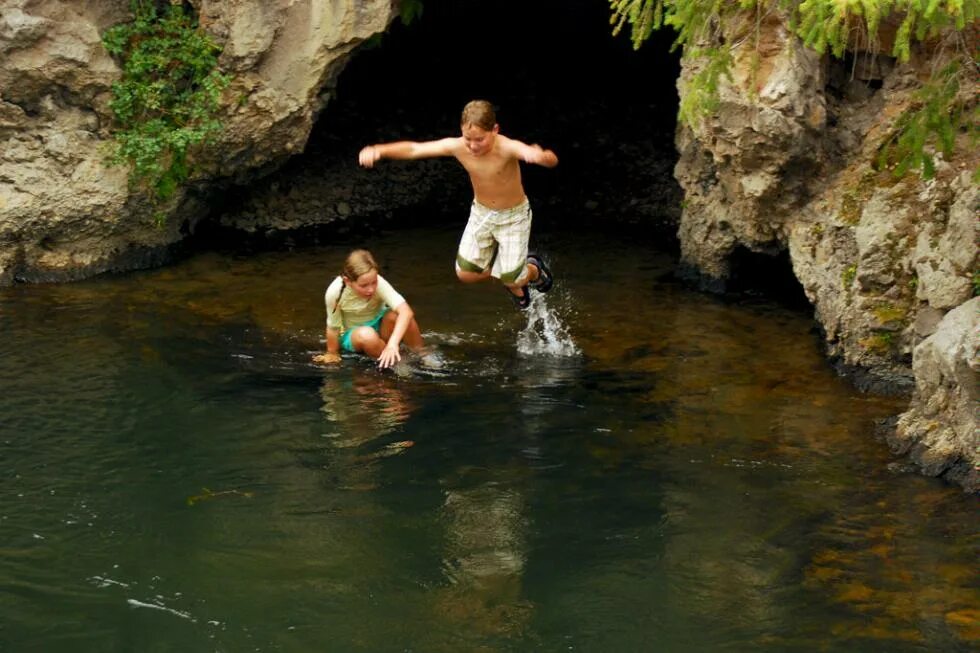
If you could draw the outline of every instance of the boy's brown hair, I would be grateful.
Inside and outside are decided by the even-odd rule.
[[[490,102],[483,100],[472,100],[466,104],[462,112],[461,121],[461,126],[473,125],[478,127],[487,131],[491,131],[497,123],[494,109]]]

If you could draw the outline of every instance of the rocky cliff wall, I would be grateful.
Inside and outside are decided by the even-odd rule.
[[[222,118],[226,126],[214,147],[198,158],[199,175],[163,209],[167,219],[157,226],[151,216],[155,209],[128,186],[126,169],[105,166],[110,137],[109,90],[121,71],[101,46],[101,34],[110,26],[128,19],[128,0],[97,0],[75,3],[52,0],[6,0],[0,12],[0,283],[75,279],[111,269],[146,266],[160,259],[171,245],[179,242],[208,209],[204,196],[223,180],[244,180],[302,150],[317,115],[328,101],[337,77],[356,45],[385,29],[395,15],[392,0],[280,0],[271,3],[246,0],[198,0],[193,2],[203,26],[223,47],[221,66],[236,79],[226,92],[227,112]]]
[[[970,178],[979,161],[967,134],[959,135],[953,160],[938,158],[936,178],[926,182],[914,173],[896,179],[889,170],[877,171],[871,165],[898,117],[914,102],[914,91],[936,61],[920,52],[906,65],[880,54],[854,51],[839,62],[804,48],[779,19],[762,24],[759,48],[746,43],[735,49],[734,79],[722,86],[721,105],[714,116],[694,126],[679,128],[677,142],[681,156],[675,172],[687,199],[679,228],[683,265],[709,287],[721,287],[730,276],[732,256],[740,247],[766,255],[787,252],[823,331],[829,356],[842,368],[855,372],[860,384],[879,391],[916,389],[910,412],[903,418],[905,450],[911,438],[926,474],[952,473],[970,489],[976,489],[980,453],[976,440],[976,410],[964,410],[962,401],[934,401],[937,383],[956,396],[971,397],[976,380],[976,345],[947,349],[943,365],[958,371],[926,384],[923,375],[938,361],[933,349],[919,344],[939,336],[944,315],[971,300],[978,263],[977,233],[978,187]],[[909,425],[922,419],[925,414],[944,427],[942,438],[913,435],[923,429]],[[697,62],[686,60],[679,84],[681,93],[697,69]],[[976,79],[963,95],[976,98]]]

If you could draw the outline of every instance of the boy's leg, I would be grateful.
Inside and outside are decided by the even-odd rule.
[[[524,295],[524,286],[537,278],[537,268],[528,264],[527,260],[532,214],[529,204],[525,204],[520,213],[507,222],[496,227],[493,234],[498,244],[497,258],[494,262],[494,272],[505,286],[516,296]]]
[[[497,245],[490,230],[493,211],[473,201],[469,218],[460,240],[456,258],[455,268],[458,279],[466,283],[471,283],[485,280],[491,276],[491,269],[497,249]]]
[[[547,293],[551,288],[553,284],[553,276],[548,266],[541,255],[536,253],[529,253],[527,259],[529,274],[529,278],[528,285],[540,293]]]
[[[459,280],[465,283],[472,283],[487,280],[490,276],[490,270],[488,269],[482,272],[475,272],[462,269],[457,262],[456,269],[456,275]]]
[[[532,262],[528,260],[525,264],[525,269],[524,276],[522,281],[516,281],[510,284],[506,283],[504,285],[511,289],[515,294],[519,294],[519,289],[527,285],[533,285],[540,278],[540,269]]]

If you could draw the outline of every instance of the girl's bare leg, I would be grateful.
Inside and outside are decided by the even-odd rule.
[[[402,338],[402,342],[410,349],[417,352],[423,348],[424,344],[422,336],[418,325],[414,317],[410,322]],[[380,325],[380,338],[386,343],[390,337],[397,320],[397,313],[394,311],[388,311],[384,316]]]
[[[378,358],[384,349],[386,342],[377,331],[370,327],[362,326],[354,329],[351,335],[351,343],[356,351],[367,355],[373,358]]]

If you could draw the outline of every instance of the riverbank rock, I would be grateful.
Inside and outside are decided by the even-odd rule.
[[[49,0],[9,0],[0,11],[0,283],[77,279],[112,269],[131,269],[159,263],[171,247],[183,239],[233,180],[241,182],[276,167],[303,148],[316,117],[329,100],[337,78],[356,46],[387,27],[397,9],[387,0],[317,0],[289,3],[257,3],[244,0],[202,0],[194,2],[201,24],[224,49],[220,65],[236,79],[226,92],[227,114],[221,117],[226,126],[215,144],[197,156],[200,173],[164,207],[152,206],[138,189],[130,188],[125,167],[106,167],[106,155],[111,145],[109,100],[111,87],[121,71],[101,45],[101,34],[110,26],[129,19],[129,0],[94,0],[80,4]]]
[[[788,253],[794,273],[813,306],[831,360],[865,389],[880,392],[922,392],[917,379],[937,358],[913,366],[913,350],[937,330],[944,316],[973,297],[973,278],[978,265],[977,213],[980,197],[971,175],[980,163],[966,131],[957,135],[952,159],[936,152],[936,175],[926,181],[915,170],[901,177],[875,165],[879,151],[895,132],[899,118],[917,103],[915,92],[938,60],[919,49],[907,64],[880,53],[852,50],[839,61],[805,49],[776,15],[761,24],[758,48],[747,39],[734,50],[734,79],[721,83],[721,107],[709,118],[678,127],[677,144],[681,156],[674,172],[686,195],[679,231],[683,268],[706,289],[723,288],[732,274],[733,254],[742,249],[765,255]],[[960,437],[962,415],[950,407],[936,409],[932,418]],[[685,58],[679,85],[682,93],[702,64]],[[974,77],[967,77],[960,94],[969,105],[979,88]],[[921,439],[919,447],[929,449],[932,439]]]
[[[980,296],[949,312],[939,324],[934,333],[915,347],[913,364],[916,380],[916,386],[909,410],[900,416],[895,433],[888,441],[898,453],[907,453],[926,475],[945,476],[958,482],[971,491],[980,491],[980,432],[977,419],[978,401],[978,382],[980,378]]]

